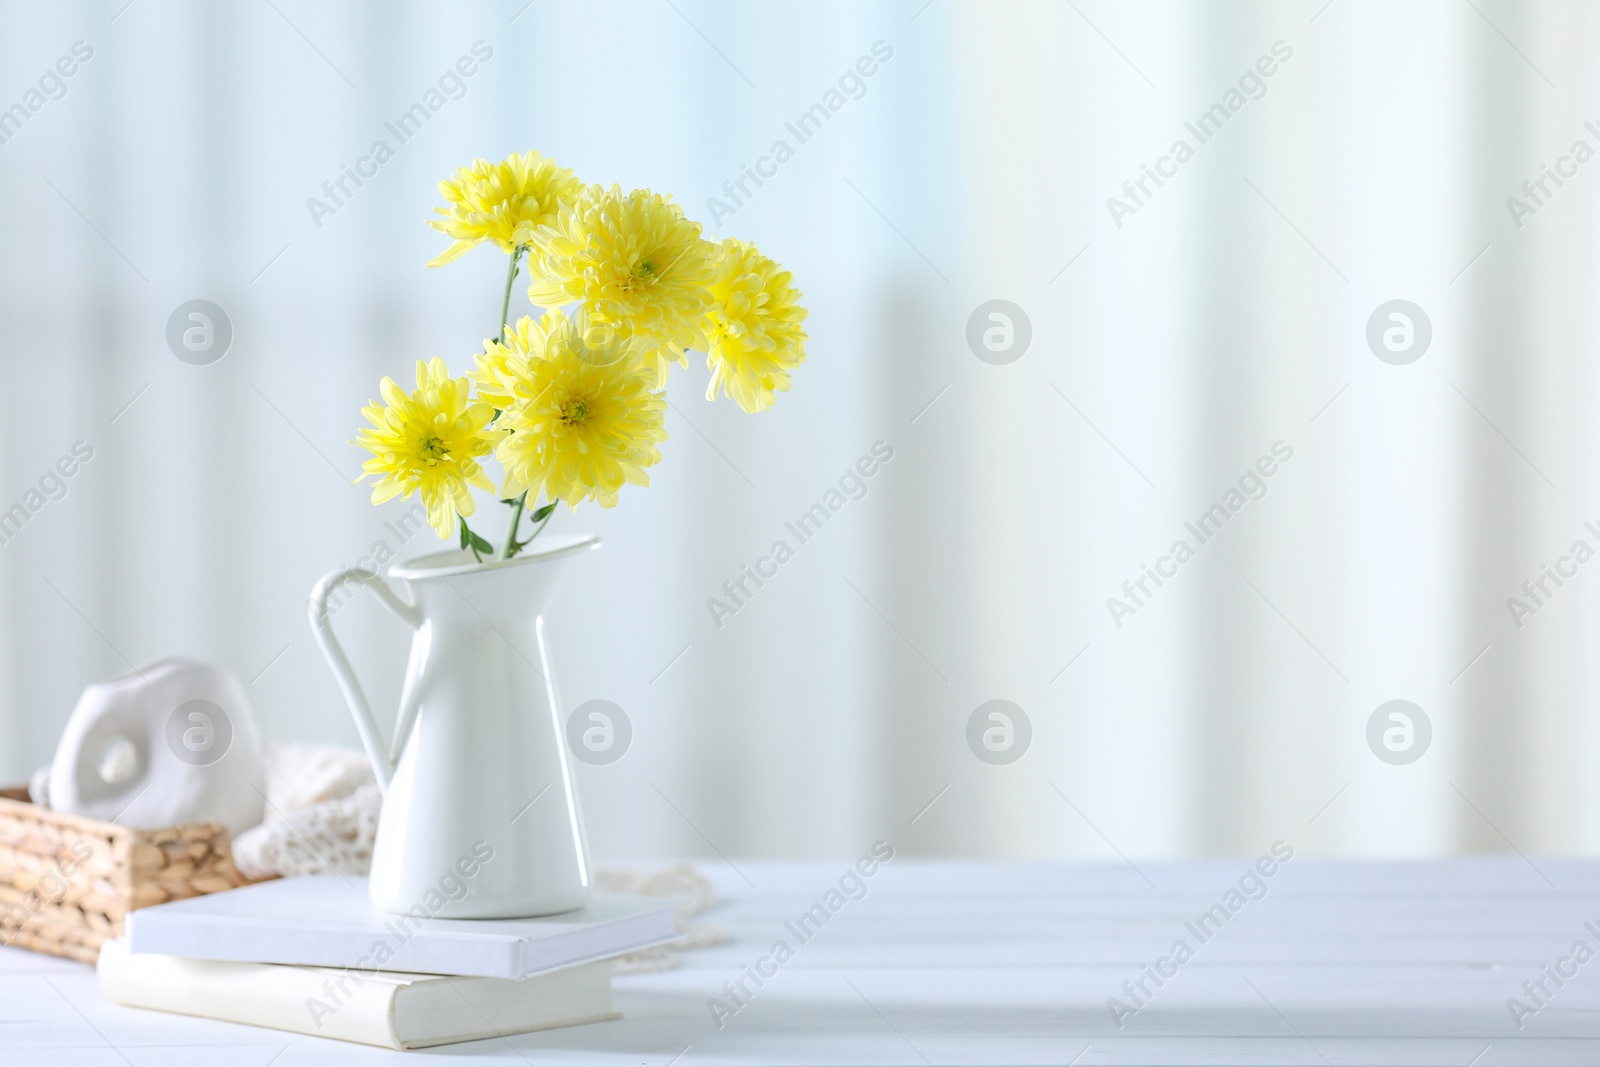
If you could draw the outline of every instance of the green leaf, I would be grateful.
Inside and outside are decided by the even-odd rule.
[[[464,518],[458,516],[460,527],[460,548],[470,548],[478,562],[482,562],[483,554],[494,555],[494,547],[485,538],[470,530],[466,523]]]
[[[549,516],[560,502],[556,499],[532,512],[530,516],[530,521],[535,522],[540,522]]]

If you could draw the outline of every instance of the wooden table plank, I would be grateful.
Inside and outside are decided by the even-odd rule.
[[[1579,969],[1518,1027],[1505,1003],[1581,938],[1600,953],[1600,887],[1600,862],[1483,857],[1422,863],[1335,863],[1296,859],[1269,878],[1265,895],[1244,904],[1203,944],[1184,926],[1236,885],[1249,860],[1116,866],[893,861],[868,880],[866,896],[848,902],[805,942],[787,926],[836,886],[847,864],[756,863],[704,864],[724,899],[706,918],[728,931],[730,942],[687,956],[677,971],[617,980],[622,1022],[456,1046],[443,1053],[484,1063],[705,1064],[1218,1064],[1551,1065],[1600,1063],[1600,957]],[[0,948],[0,1059],[76,1065],[218,1063],[297,1065],[398,1062],[399,1054],[258,1029],[123,1008],[101,1000],[88,967]],[[718,1028],[707,1003],[782,938],[795,955]],[[1158,989],[1147,977],[1142,1007],[1117,1025],[1106,1004],[1179,938],[1189,942],[1195,955]]]

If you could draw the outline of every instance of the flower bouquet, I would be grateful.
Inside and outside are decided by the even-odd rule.
[[[439,184],[446,203],[429,224],[454,240],[429,266],[449,264],[479,244],[492,243],[509,257],[499,320],[467,376],[453,379],[442,359],[417,363],[415,391],[408,394],[387,376],[379,385],[383,401],[362,409],[370,424],[356,442],[371,452],[363,477],[374,475],[373,503],[419,494],[435,530],[476,555],[510,559],[537,537],[559,502],[573,509],[588,498],[612,508],[623,484],[649,485],[647,469],[661,460],[668,372],[673,363],[686,366],[689,349],[703,350],[711,376],[705,398],[726,395],[748,413],[768,409],[805,357],[804,309],[790,275],[753,245],[732,237],[713,244],[670,198],[648,191],[585,186],[567,169],[532,151],[492,164],[480,159]],[[472,489],[496,490],[478,461],[492,453],[504,471],[498,495],[512,510],[498,551],[466,522],[476,512]],[[545,314],[506,322],[512,290],[525,257],[530,280],[528,296]],[[525,511],[532,530],[520,535]]]
[[[383,909],[401,913],[437,896],[437,879],[465,856],[479,858],[469,891],[429,913],[446,918],[502,918],[556,913],[583,905],[590,887],[589,864],[559,701],[542,619],[566,558],[599,545],[595,536],[547,537],[528,553],[558,504],[614,506],[624,484],[646,485],[665,438],[666,384],[671,365],[686,366],[689,349],[704,350],[711,373],[706,399],[727,395],[748,413],[768,408],[804,358],[804,310],[789,274],[747,242],[731,238],[712,244],[667,196],[581,184],[571,172],[531,151],[493,165],[479,160],[439,185],[447,202],[432,225],[454,241],[431,265],[449,263],[479,244],[492,243],[509,257],[497,324],[467,375],[453,378],[442,358],[418,363],[414,392],[384,377],[357,442],[372,453],[361,477],[374,476],[373,503],[419,495],[440,538],[458,537],[459,547],[391,567],[386,578],[359,567],[337,569],[317,583],[309,605],[313,630],[346,699],[384,795],[369,877],[369,895]],[[392,745],[384,742],[360,684],[329,623],[331,597],[346,584],[365,584],[415,632]],[[496,493],[512,511],[498,548],[471,528],[476,489]],[[545,313],[507,323],[511,291],[525,262],[529,297]],[[499,491],[479,463],[492,453],[503,471]]]

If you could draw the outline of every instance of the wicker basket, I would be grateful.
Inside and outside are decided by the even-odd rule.
[[[0,945],[12,945],[94,964],[103,941],[121,934],[127,911],[240,886],[252,881],[237,870],[232,860],[228,830],[215,821],[154,830],[141,830],[38,808],[27,801],[27,788],[0,789]]]

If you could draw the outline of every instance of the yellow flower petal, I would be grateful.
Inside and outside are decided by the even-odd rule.
[[[701,237],[701,225],[685,217],[680,207],[667,198],[643,189],[624,194],[617,185],[608,190],[591,185],[576,200],[563,207],[555,220],[531,233],[529,300],[544,308],[580,301],[587,326],[637,338],[640,350],[651,359],[659,382],[664,384],[670,362],[686,363],[684,348],[704,346],[703,316],[709,302],[712,245]]]
[[[771,407],[776,392],[790,389],[790,374],[805,358],[804,344],[807,335],[800,325],[809,313],[799,303],[800,295],[792,285],[792,276],[750,244],[728,237],[718,247],[710,289],[711,305],[705,316],[704,331],[708,339],[707,364],[713,373],[705,397],[713,401],[720,391],[731,397],[743,410],[753,413]]]
[[[554,220],[562,207],[577,196],[581,187],[576,175],[532,150],[493,164],[479,159],[438,184],[447,205],[434,210],[444,218],[429,221],[429,225],[456,241],[427,265],[434,267],[449,263],[477,244],[490,240],[508,254],[527,241],[532,230]]]
[[[665,395],[655,390],[656,372],[637,340],[613,332],[599,345],[582,316],[569,320],[560,310],[548,312],[536,327],[524,318],[509,336],[494,385],[508,400],[497,424],[509,432],[500,441],[495,453],[507,472],[503,492],[507,497],[526,490],[536,500],[541,492],[546,501],[562,500],[574,508],[584,499],[594,499],[604,507],[615,506],[618,491],[625,483],[648,485],[643,469],[660,461],[659,443],[664,440]]]
[[[427,266],[432,267],[441,266],[453,261],[475,246],[477,242],[464,240],[458,240],[448,247],[446,251],[428,261]]]
[[[469,378],[451,378],[442,358],[427,362],[416,362],[417,389],[408,395],[391,379],[385,377],[379,387],[387,406],[369,404],[362,412],[372,426],[361,429],[356,442],[374,455],[364,464],[362,477],[379,475],[373,489],[373,503],[419,494],[441,539],[455,535],[458,515],[471,515],[476,507],[469,486],[493,491],[493,485],[476,460],[492,452],[499,433],[489,428],[494,408],[472,398]]]

